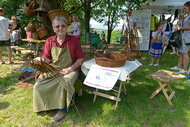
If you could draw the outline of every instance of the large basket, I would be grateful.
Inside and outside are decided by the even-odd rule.
[[[48,36],[49,32],[48,34],[48,28],[47,27],[43,27],[38,29],[37,28],[37,33],[40,39],[44,38],[44,37]]]
[[[127,59],[125,55],[121,53],[117,53],[111,52],[107,54],[103,54],[103,51],[101,55],[100,51],[99,53],[95,53],[94,57],[95,59],[96,64],[100,66],[107,67],[120,67],[124,65],[126,60]]]
[[[48,16],[51,21],[53,21],[53,19],[57,16],[64,16],[68,22],[69,20],[69,12],[65,10],[57,9],[53,10],[52,10],[48,12]]]

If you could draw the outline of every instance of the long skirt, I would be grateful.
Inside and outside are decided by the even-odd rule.
[[[153,57],[161,57],[162,55],[162,43],[160,42],[153,42],[153,43],[148,53],[150,54],[148,55],[151,55]]]

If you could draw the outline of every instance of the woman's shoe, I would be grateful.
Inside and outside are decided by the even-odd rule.
[[[183,74],[186,73],[188,74],[188,71],[187,71],[183,69],[178,72],[179,73]]]
[[[154,64],[154,66],[159,66],[159,64]]]
[[[174,70],[176,70],[180,71],[184,69],[179,68],[176,66],[169,69]]]
[[[59,122],[63,119],[66,114],[66,112],[61,112],[59,110],[53,118],[53,121],[51,122]]]

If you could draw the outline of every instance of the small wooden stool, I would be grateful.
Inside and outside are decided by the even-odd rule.
[[[160,87],[154,91],[150,97],[151,100],[154,96],[155,96],[160,92],[162,91],[166,99],[171,106],[172,104],[171,99],[174,97],[175,93],[174,89],[173,91],[170,85],[168,84],[171,82],[178,79],[185,78],[185,76],[176,72],[173,72],[165,70],[160,70],[156,72],[152,74],[151,73],[151,77],[159,83]],[[170,93],[170,95],[167,94],[166,89],[168,89]]]

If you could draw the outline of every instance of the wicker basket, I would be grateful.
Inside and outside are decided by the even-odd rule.
[[[122,54],[124,54],[127,59],[127,60],[132,61],[136,59],[137,57],[138,59],[139,53],[137,52],[122,52]]]
[[[30,22],[29,22],[27,26],[26,31],[31,32],[32,32],[32,33],[36,31],[36,29],[35,25]]]
[[[38,40],[39,38],[37,32],[33,32],[35,33],[32,33],[31,37],[33,38],[31,39]]]
[[[48,28],[47,27],[43,27],[38,29],[37,28],[37,33],[40,39],[44,38],[44,37],[48,36],[49,32],[48,34]]]
[[[69,12],[68,11],[59,9],[54,9],[56,10],[52,10],[48,12],[48,16],[51,21],[57,16],[64,16],[68,22],[69,20]]]
[[[25,3],[24,6],[23,11],[26,16],[31,16],[35,15],[35,11],[31,9],[34,4],[35,0],[33,0],[33,1]]]
[[[102,53],[101,55],[100,52],[99,53],[95,53],[94,57],[95,59],[96,64],[100,66],[107,67],[120,67],[124,65],[126,60],[127,59],[125,55],[121,53],[116,53],[112,52],[105,54]]]

